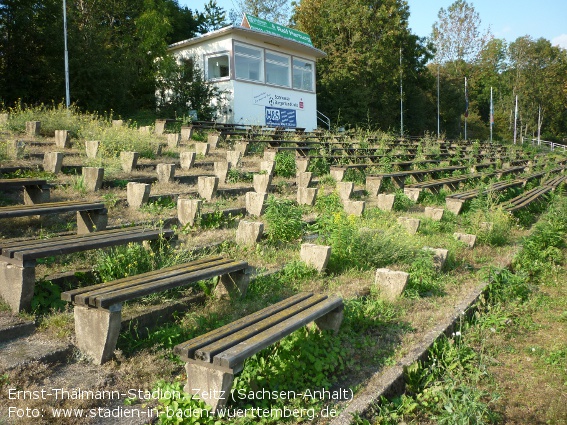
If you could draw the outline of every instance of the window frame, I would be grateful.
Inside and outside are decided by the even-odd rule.
[[[292,80],[291,89],[294,90],[307,92],[314,93],[316,89],[315,86],[315,76],[316,72],[315,65],[315,61],[307,59],[297,56],[293,56],[292,59],[292,70],[291,68],[292,74],[291,76]],[[311,64],[312,67],[311,72],[311,80],[310,84],[312,89],[307,89],[302,87],[300,88],[294,86],[294,82],[293,80],[294,76],[293,72],[295,68],[294,62],[295,60],[300,61]]]
[[[265,50],[264,48],[249,44],[238,41],[234,41],[233,44],[234,70],[234,79],[244,81],[265,84],[265,68],[264,64],[265,60]],[[239,56],[252,59],[259,59],[256,57],[237,52],[237,46],[241,46],[248,49],[257,50],[260,54],[260,58],[259,63],[260,67],[257,80],[249,78],[244,78],[237,75],[237,62]]]
[[[207,81],[221,81],[230,80],[232,72],[231,55],[231,51],[225,50],[227,51],[220,51],[207,54],[204,55],[204,65],[205,63],[204,70],[205,76]],[[209,60],[222,56],[226,56],[228,60],[228,76],[209,78]]]
[[[293,56],[288,54],[282,53],[267,49],[265,49],[264,56],[265,84],[273,86],[287,88],[292,89],[292,68]],[[277,66],[283,66],[283,61],[278,61],[271,59],[266,58],[270,54],[287,60],[287,78],[288,82],[287,85],[280,84],[272,82],[268,82],[268,68],[267,64],[273,64]]]

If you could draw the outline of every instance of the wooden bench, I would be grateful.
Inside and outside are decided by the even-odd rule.
[[[24,188],[24,204],[29,205],[46,202],[49,201],[50,195],[50,189],[45,179],[27,178],[17,178],[13,179],[0,179],[0,191],[11,191]]]
[[[454,214],[458,215],[462,209],[464,203],[479,196],[501,191],[505,190],[509,188],[524,186],[526,181],[516,179],[518,180],[497,182],[483,189],[473,189],[468,191],[452,194],[446,197],[446,208]]]
[[[554,189],[550,186],[538,186],[506,202],[503,206],[505,210],[509,212],[513,212],[523,208],[534,202],[539,200],[542,196]]]
[[[102,202],[83,202],[69,201],[64,202],[45,203],[28,205],[20,205],[0,207],[0,219],[40,215],[54,214],[68,212],[76,212],[77,220],[77,234],[89,233],[98,230],[105,230],[107,223],[107,210]]]
[[[176,346],[173,351],[186,362],[187,382],[184,388],[186,392],[197,395],[212,407],[213,412],[223,407],[230,396],[230,392],[235,374],[241,371],[245,360],[265,348],[278,341],[309,323],[314,321],[320,329],[328,329],[337,332],[342,321],[343,313],[343,301],[340,297],[309,293],[300,293],[243,318]]]
[[[115,349],[122,322],[121,313],[123,303],[148,295],[171,289],[189,285],[198,281],[220,276],[220,282],[226,291],[233,296],[244,296],[248,285],[248,276],[245,272],[248,266],[247,262],[232,260],[218,256],[196,260],[191,262],[178,265],[109,282],[62,292],[61,299],[74,303],[75,331],[78,348],[96,363],[101,364],[111,359]]]
[[[542,186],[547,186],[551,187],[555,190],[556,188],[562,184],[567,183],[567,175],[560,175],[549,179],[541,183]]]
[[[425,169],[409,170],[397,172],[369,174],[366,178],[366,190],[373,196],[377,195],[381,187],[381,185],[384,179],[391,179],[399,189],[404,189],[405,183],[405,179],[408,177],[412,177],[416,183],[423,181],[424,176],[429,175],[434,176],[440,173],[444,173],[458,171],[467,170],[468,166],[449,166],[447,167],[440,167]]]
[[[15,313],[29,308],[34,292],[36,260],[44,258],[127,244],[133,242],[138,242],[155,240],[161,237],[169,238],[173,236],[173,230],[155,230],[138,227],[132,227],[123,229],[102,231],[81,235],[63,236],[49,239],[18,241],[0,244],[0,295],[10,306]]]

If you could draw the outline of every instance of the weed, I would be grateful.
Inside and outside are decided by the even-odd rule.
[[[268,226],[267,234],[267,238],[270,243],[286,242],[298,239],[302,236],[303,232],[302,213],[302,209],[289,200],[279,199],[271,195],[266,202],[265,218]]]
[[[275,161],[274,172],[276,176],[287,178],[294,177],[296,173],[296,169],[295,158],[293,154],[289,152],[278,152],[275,157]]]
[[[34,290],[34,295],[31,302],[31,309],[34,314],[44,314],[50,311],[54,311],[63,310],[67,304],[65,301],[61,300],[61,289],[51,281],[45,280],[40,280],[35,283]]]
[[[395,191],[395,198],[393,206],[393,210],[396,211],[407,211],[415,205],[415,203],[409,198],[404,194],[403,190],[399,189]]]
[[[352,182],[356,184],[363,185],[365,184],[366,178],[365,172],[361,169],[352,168],[348,168],[345,172],[344,174],[343,181],[348,182]]]
[[[87,191],[85,181],[83,176],[77,176],[72,178],[71,183],[71,188],[76,191],[80,194],[84,195]]]
[[[405,296],[412,298],[416,298],[420,296],[439,295],[442,290],[442,286],[439,273],[436,269],[433,259],[433,253],[429,251],[420,251],[415,254],[408,271],[409,275],[408,283],[405,290]]]
[[[177,206],[173,198],[171,197],[158,197],[158,199],[150,201],[139,209],[142,210],[140,211],[154,215],[158,215],[162,214],[165,210],[174,210]]]
[[[114,193],[105,193],[102,197],[104,201],[105,206],[108,208],[114,208],[117,204],[119,200],[119,197]]]

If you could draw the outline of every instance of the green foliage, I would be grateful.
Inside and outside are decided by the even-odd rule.
[[[410,266],[408,270],[409,276],[408,282],[405,291],[404,290],[406,296],[416,298],[420,296],[439,295],[442,293],[442,285],[439,273],[436,268],[433,259],[433,252],[422,250],[416,253],[412,259]]]
[[[363,333],[373,329],[377,329],[389,323],[396,321],[399,317],[400,312],[390,303],[388,303],[381,298],[377,290],[372,289],[370,294],[367,296],[352,298],[345,300],[345,321],[344,326],[358,333]]]
[[[258,277],[252,281],[248,290],[248,295],[254,297],[264,296],[268,295],[276,300],[281,296],[281,292],[285,292],[289,290],[298,290],[301,286],[302,282],[314,277],[318,274],[317,270],[303,262],[298,260],[293,260],[288,263],[278,272]]]
[[[403,190],[399,189],[395,191],[395,197],[393,206],[393,210],[396,211],[407,211],[415,205],[415,203],[408,197],[404,194]]]
[[[364,185],[366,180],[365,181],[366,177],[364,170],[360,169],[352,168],[350,168],[346,170],[344,174],[343,181],[348,182],[352,182],[359,185]]]
[[[242,171],[234,168],[232,168],[228,170],[227,177],[226,179],[227,183],[232,183],[245,182],[249,183],[253,182],[253,173],[247,172]]]
[[[34,314],[45,314],[51,311],[58,311],[62,310],[66,307],[67,303],[61,299],[61,289],[51,281],[40,280],[35,283],[34,290],[34,295],[31,302],[31,309]]]
[[[154,215],[159,215],[163,213],[168,210],[173,210],[177,208],[177,205],[175,201],[172,197],[166,196],[168,197],[160,197],[156,200],[152,200],[147,203],[140,208],[141,211],[147,213]]]
[[[326,157],[318,157],[320,158],[311,159],[308,167],[308,171],[313,173],[315,177],[316,176],[323,176],[329,173],[330,169],[330,165]]]
[[[202,214],[197,218],[196,223],[196,227],[203,229],[214,229],[230,227],[234,223],[238,217],[231,214],[226,214],[221,210],[215,210],[215,211]]]
[[[271,194],[266,202],[265,218],[268,226],[267,233],[267,238],[270,243],[285,242],[296,240],[300,238],[303,234],[302,209],[291,200],[279,199]]]
[[[293,154],[289,152],[283,151],[285,152],[278,152],[275,157],[274,175],[286,178],[294,177],[296,174],[296,169],[295,158]]]

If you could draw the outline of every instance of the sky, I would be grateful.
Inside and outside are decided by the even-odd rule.
[[[554,44],[567,49],[567,0],[480,0],[472,1],[468,1],[480,15],[483,30],[489,27],[493,35],[498,38],[503,38],[510,43],[519,37],[528,35],[535,39],[542,37],[548,39]],[[423,37],[430,36],[433,24],[437,21],[438,12],[442,8],[447,9],[455,0],[407,0],[410,8],[409,26],[414,34]],[[206,0],[177,0],[181,6],[186,6],[193,10],[203,11]],[[226,10],[237,9],[238,0],[217,0],[217,4]]]

